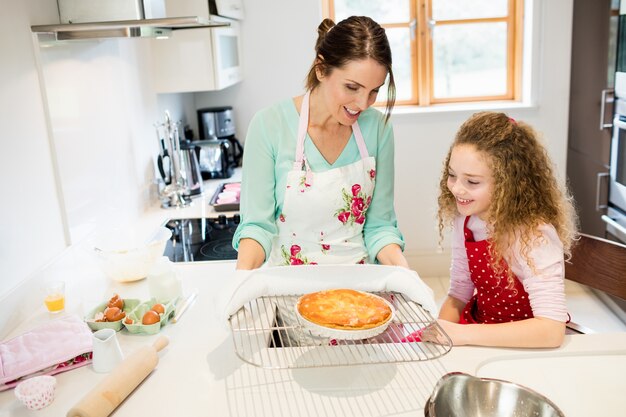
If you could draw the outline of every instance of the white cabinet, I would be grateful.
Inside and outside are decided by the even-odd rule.
[[[238,21],[209,13],[209,2],[193,0],[167,0],[166,5],[168,16],[200,16],[216,21],[225,21],[231,24],[227,27],[199,28],[173,31],[169,39],[152,39],[152,64],[154,89],[158,93],[170,93],[221,90],[242,80],[240,28]],[[234,17],[243,17],[243,10],[241,0],[217,1],[218,12],[228,14]],[[214,1],[210,7],[216,6]]]

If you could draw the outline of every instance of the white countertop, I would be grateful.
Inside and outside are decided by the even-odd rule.
[[[197,416],[204,415],[227,416],[284,416],[311,415],[352,416],[419,415],[437,380],[447,372],[459,371],[485,377],[494,377],[511,380],[539,390],[560,406],[568,417],[596,415],[621,416],[626,405],[626,398],[620,394],[626,369],[626,333],[608,333],[589,335],[567,336],[562,348],[552,350],[535,350],[457,347],[440,359],[417,363],[376,365],[294,370],[264,370],[244,363],[235,355],[230,333],[217,319],[214,309],[214,296],[234,271],[234,261],[195,264],[177,264],[176,270],[183,283],[185,294],[197,289],[199,297],[178,323],[165,326],[160,332],[170,338],[170,344],[160,354],[160,361],[156,369],[116,411],[114,416]],[[106,375],[94,373],[90,365],[57,375],[58,385],[56,398],[52,405],[38,412],[29,411],[16,400],[12,391],[0,393],[0,416],[61,416]],[[126,355],[141,346],[152,343],[157,336],[132,335],[123,331],[117,334]],[[147,298],[147,282],[144,280],[114,288],[126,297]],[[31,320],[16,329],[16,334],[39,322],[50,319],[43,310]]]
[[[176,272],[182,281],[184,293],[199,292],[196,301],[177,324],[167,324],[160,333],[169,337],[171,343],[159,354],[160,361],[156,369],[112,414],[117,417],[136,416],[164,417],[181,416],[343,416],[422,416],[423,407],[437,380],[447,372],[459,371],[479,376],[506,379],[534,388],[555,402],[568,417],[589,416],[622,416],[626,407],[626,398],[622,393],[626,374],[626,332],[567,336],[562,348],[549,350],[500,349],[496,348],[455,347],[442,358],[423,362],[292,370],[265,370],[242,362],[235,354],[230,332],[225,324],[217,319],[214,298],[234,271],[235,261],[175,264]],[[73,276],[68,289],[66,314],[74,313],[81,316],[115,291],[125,298],[148,298],[147,280],[124,284],[108,281],[101,272],[82,259],[79,250],[69,261],[68,271],[80,271],[80,276]],[[94,372],[90,365],[57,375],[56,400],[42,411],[29,411],[17,401],[12,390],[0,393],[0,417],[45,416],[62,416],[106,375]],[[201,203],[188,208],[147,213],[146,221],[162,224],[164,219],[215,215],[207,204]],[[156,336],[133,335],[121,330],[117,336],[125,354],[154,341]],[[8,337],[17,335],[52,317],[41,307],[14,329]],[[211,192],[202,198],[210,199]]]

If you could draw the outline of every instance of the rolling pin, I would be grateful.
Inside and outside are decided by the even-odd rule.
[[[93,389],[88,393],[72,408],[67,413],[66,417],[108,417],[115,409],[152,371],[156,366],[159,360],[157,352],[163,349],[169,342],[168,337],[162,336],[155,341],[154,345],[140,348],[127,357],[107,376]]]

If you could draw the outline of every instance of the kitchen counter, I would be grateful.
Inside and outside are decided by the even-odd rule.
[[[114,416],[189,416],[204,415],[227,416],[287,416],[308,415],[353,416],[418,415],[437,380],[447,372],[460,371],[476,375],[509,379],[539,390],[560,406],[568,417],[596,415],[621,416],[626,406],[626,399],[621,393],[626,367],[626,333],[610,333],[567,336],[562,348],[551,350],[535,350],[457,347],[440,359],[417,363],[288,370],[263,370],[244,363],[235,355],[229,330],[217,318],[214,298],[234,271],[234,261],[197,264],[179,264],[175,266],[186,293],[197,290],[199,297],[178,323],[165,326],[160,333],[169,337],[171,343],[160,354],[160,361],[156,369],[116,411]],[[16,400],[12,391],[0,393],[0,416],[61,416],[106,375],[94,373],[90,365],[57,375],[57,396],[52,405],[38,412],[30,412]],[[125,354],[155,340],[156,336],[131,335],[123,331],[117,334]],[[147,282],[144,280],[118,287],[113,284],[106,294],[114,290],[126,297],[147,298]],[[16,329],[16,334],[50,317],[42,309],[32,320]]]
[[[183,416],[338,416],[413,416],[422,414],[423,407],[437,380],[447,372],[459,371],[479,376],[506,379],[534,388],[552,400],[570,417],[597,415],[621,416],[626,408],[626,397],[622,394],[626,372],[626,332],[566,336],[562,348],[530,350],[469,347],[455,347],[446,355],[438,359],[423,362],[292,370],[264,370],[245,363],[236,356],[229,328],[218,320],[215,299],[234,272],[235,261],[224,261],[173,265],[183,284],[183,293],[199,292],[196,301],[176,324],[168,324],[159,332],[170,339],[169,345],[159,353],[160,361],[156,369],[114,412],[115,417],[138,416],[162,417]],[[147,280],[124,284],[109,281],[88,259],[82,249],[74,248],[62,263],[68,283],[66,311],[62,314],[76,314],[81,317],[93,307],[116,292],[126,298],[148,299]],[[29,411],[17,401],[12,390],[0,393],[0,417],[61,416],[107,375],[95,373],[90,365],[57,375],[56,400],[42,411]],[[171,210],[154,209],[143,219],[149,224],[160,225],[165,219],[216,215],[206,203],[213,193],[208,190],[190,208]],[[122,331],[117,334],[123,351],[127,355],[142,346],[153,343],[157,336],[135,335]],[[41,305],[9,333],[10,338],[52,318]]]

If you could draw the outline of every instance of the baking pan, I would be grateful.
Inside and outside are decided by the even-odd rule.
[[[210,200],[209,204],[214,207],[215,211],[219,212],[224,211],[239,211],[240,205],[240,198],[238,197],[236,201],[232,203],[218,204],[217,202],[219,194],[223,192],[226,185],[231,184],[235,184],[239,182],[231,182],[229,183],[220,183],[215,192]]]

